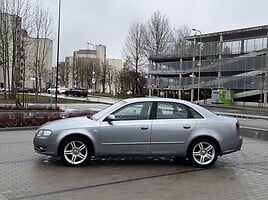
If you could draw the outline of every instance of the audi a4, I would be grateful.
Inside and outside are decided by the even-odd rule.
[[[181,158],[187,158],[194,166],[204,168],[212,166],[216,161],[219,156],[240,150],[242,143],[242,138],[239,132],[239,123],[237,119],[228,117],[219,116],[198,105],[182,100],[163,98],[153,98],[132,98],[120,101],[101,111],[92,116],[87,116],[64,119],[49,122],[39,127],[34,138],[34,148],[37,153],[58,157],[61,157],[65,164],[69,166],[79,166],[87,164],[92,157],[119,156],[171,156]]]

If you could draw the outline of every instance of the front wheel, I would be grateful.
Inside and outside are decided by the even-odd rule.
[[[218,156],[218,152],[217,147],[215,144],[215,143],[208,139],[199,139],[193,142],[192,142],[189,148],[188,155],[188,157],[192,164],[197,167],[206,168],[212,166],[216,161]]]
[[[81,166],[87,164],[91,154],[88,142],[82,138],[76,137],[72,137],[74,138],[69,138],[68,140],[64,141],[61,147],[61,150],[60,155],[65,164],[66,164],[69,166]]]

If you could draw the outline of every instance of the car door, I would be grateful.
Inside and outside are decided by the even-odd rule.
[[[100,129],[100,153],[104,155],[144,155],[149,154],[150,142],[151,126],[152,120],[150,119],[150,115],[152,104],[151,102],[141,102],[139,103],[134,103],[127,105],[120,109],[110,114],[114,115],[115,119],[110,123],[106,121],[101,122]]]
[[[193,131],[195,127],[196,121],[192,114],[193,110],[186,106],[182,104],[170,102],[158,102],[156,109],[156,114],[155,118],[152,123],[151,146],[151,154],[157,154],[178,155],[183,149],[184,144],[185,140],[189,134]]]

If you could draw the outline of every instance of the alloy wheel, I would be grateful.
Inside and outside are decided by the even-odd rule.
[[[63,150],[63,155],[66,162],[71,165],[76,166],[83,164],[87,159],[88,157],[88,148],[86,143],[80,140],[75,139],[77,140],[72,140],[66,143]]]

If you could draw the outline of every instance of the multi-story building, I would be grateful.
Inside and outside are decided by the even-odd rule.
[[[7,89],[19,87],[21,83],[21,74],[24,63],[23,56],[24,52],[23,45],[23,40],[24,32],[22,28],[22,20],[20,16],[13,15],[6,13],[0,13],[0,87],[4,87]]]
[[[38,39],[29,37],[26,31],[22,27],[22,18],[16,15],[12,15],[5,13],[0,13],[0,22],[1,20],[0,29],[1,33],[0,48],[0,87],[4,87],[7,89],[17,89],[25,87],[34,88],[38,85],[39,89],[45,88],[46,84],[49,79],[49,75],[48,73],[52,67],[52,47],[53,43],[52,40],[45,38],[40,38]]]
[[[88,88],[88,89],[92,88],[93,90],[100,91],[100,86],[96,81],[100,76],[100,70],[101,68],[104,64],[106,60],[106,46],[102,45],[96,45],[94,50],[88,49],[83,49],[76,51],[73,52],[73,66],[72,75],[73,81],[72,83],[73,87],[81,87]]]
[[[107,87],[109,89],[109,93],[112,93],[113,95],[117,94],[120,90],[121,88],[121,84],[119,79],[120,77],[120,73],[123,69],[123,63],[121,59],[107,59],[107,63],[109,67]]]
[[[36,88],[37,85],[39,86],[39,90],[46,88],[46,84],[50,81],[50,72],[52,68],[52,59],[53,45],[53,41],[47,38],[40,38],[38,39],[34,38],[28,37],[24,40],[26,41],[25,50],[25,67],[26,65],[24,79],[25,80],[24,85],[24,87],[29,88]],[[38,80],[39,84],[37,84]]]
[[[122,59],[106,59],[106,46],[102,45],[94,45],[94,49],[83,49],[76,51],[74,51],[72,59],[73,66],[72,71],[69,75],[69,80],[72,80],[72,87],[83,87],[89,89],[91,89],[96,92],[107,92],[115,94],[118,87],[119,87],[116,80],[118,76],[118,72],[123,68]]]
[[[183,55],[165,54],[167,55],[151,55],[150,61],[148,85],[150,92],[156,95],[168,96],[187,99],[193,101],[198,101],[202,100],[212,101],[211,96],[213,97],[212,92],[216,90],[221,92],[222,90],[234,92],[233,98],[235,102],[255,102],[267,106],[268,80],[268,25],[205,34],[192,35],[185,38],[187,41],[187,47]]]

